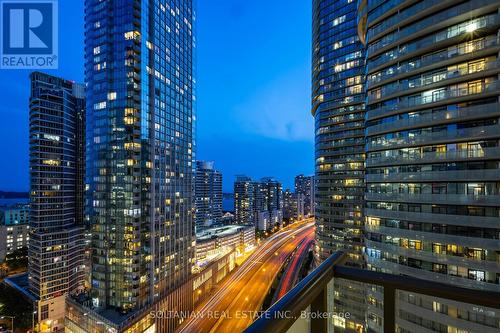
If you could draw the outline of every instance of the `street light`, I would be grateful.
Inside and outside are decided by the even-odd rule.
[[[32,318],[32,332],[36,331],[35,330],[35,326],[34,324],[35,320],[35,316],[37,313],[37,311],[33,311]]]
[[[14,318],[16,317],[12,316],[8,316],[4,315],[0,317],[0,319],[9,318],[11,321],[11,329],[13,333],[14,331]]]

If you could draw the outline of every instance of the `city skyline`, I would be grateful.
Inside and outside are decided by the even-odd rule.
[[[3,160],[0,169],[0,332],[13,333],[238,333],[334,332],[339,333],[500,333],[500,0],[308,0],[235,2],[226,0],[84,0],[59,4],[59,0],[0,0],[0,65],[2,94],[0,132]],[[23,187],[25,172],[30,187]]]
[[[309,14],[311,7],[310,3],[294,0],[292,6],[282,6],[286,1],[282,0],[269,3],[262,0],[242,3],[228,3],[222,0],[206,2],[200,1],[197,6],[197,108],[197,159],[214,160],[225,177],[223,187],[223,192],[231,192],[235,175],[244,173],[256,179],[272,175],[283,182],[285,187],[292,188],[295,174],[312,174],[314,165],[313,158],[314,146],[313,119],[308,113],[310,106],[310,82],[309,78],[310,58],[309,40],[310,36]],[[28,142],[24,133],[28,132],[27,100],[29,93],[29,70],[5,70],[2,75],[5,79],[0,82],[0,88],[11,98],[0,105],[0,113],[9,120],[0,124],[0,140],[14,143],[9,146],[2,146],[3,153],[16,161],[15,165],[4,165],[0,167],[0,190],[11,191],[28,191]],[[59,1],[61,43],[58,69],[44,72],[78,82],[84,82],[83,69],[83,3]],[[280,103],[281,110],[274,107],[281,98],[283,93],[288,98]],[[286,15],[275,17],[271,13],[278,9]],[[282,160],[287,160],[289,168],[280,168]],[[220,99],[220,91],[224,92],[224,98]],[[229,24],[233,29],[224,29]],[[223,40],[232,40],[229,45]],[[237,66],[241,68],[237,71],[232,70]]]

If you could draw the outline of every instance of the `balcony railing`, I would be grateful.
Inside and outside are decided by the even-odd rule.
[[[470,289],[455,286],[406,276],[383,273],[348,267],[340,265],[346,256],[343,252],[336,252],[326,260],[316,269],[273,305],[250,326],[246,329],[244,333],[279,333],[295,331],[306,331],[318,333],[328,332],[330,318],[326,315],[310,316],[309,322],[300,318],[304,310],[310,313],[325,314],[329,313],[328,307],[331,281],[338,278],[350,281],[365,283],[383,288],[383,308],[380,312],[383,316],[383,333],[395,332],[398,304],[396,297],[396,292],[402,291],[453,302],[473,304],[474,308],[485,308],[500,309],[500,293]]]
[[[454,170],[432,171],[406,172],[387,174],[366,174],[366,182],[392,182],[396,181],[407,182],[422,182],[427,181],[431,182],[442,181],[471,181],[475,180],[479,181],[486,180],[500,180],[500,169],[483,169],[479,170]]]
[[[396,192],[388,193],[374,193],[370,192],[365,194],[365,200],[370,201],[397,202],[439,204],[460,205],[474,205],[497,206],[500,201],[500,196],[498,192],[487,195],[482,194],[478,195],[470,194],[448,194],[444,193],[442,194],[420,193],[400,193]]]
[[[370,104],[382,99],[385,99],[394,94],[402,95],[403,94],[409,94],[412,89],[423,88],[428,86],[432,86],[434,87],[439,84],[443,85],[447,83],[446,81],[453,79],[460,78],[464,81],[473,79],[473,74],[477,78],[479,72],[484,76],[489,74],[484,72],[492,71],[489,75],[497,72],[500,67],[500,63],[499,59],[494,61],[490,61],[475,67],[470,64],[468,68],[462,69],[450,69],[444,72],[440,72],[439,74],[428,75],[423,75],[417,79],[405,80],[387,85],[382,87],[379,94],[372,93],[368,93],[368,101]]]
[[[435,103],[448,104],[452,104],[451,98],[452,99],[466,98],[470,96],[474,96],[480,94],[495,94],[500,88],[500,82],[496,81],[494,81],[487,83],[483,83],[466,87],[447,87],[422,93],[418,96],[413,96],[410,98],[407,96],[400,98],[397,103],[376,108],[368,111],[366,116],[368,120],[397,113],[401,113],[422,107],[426,105],[431,105]]]
[[[401,130],[406,128],[431,126],[432,125],[439,122],[453,122],[479,118],[484,118],[500,114],[500,103],[488,103],[490,104],[479,105],[444,111],[424,114],[417,117],[410,117],[376,125],[366,127],[366,135],[370,136],[386,132]],[[371,116],[368,113],[368,118]]]
[[[479,126],[475,127],[463,128],[452,130],[444,130],[433,132],[428,131],[423,134],[419,134],[411,136],[409,135],[388,139],[384,138],[373,140],[367,143],[366,148],[367,152],[378,150],[387,150],[406,146],[431,145],[434,143],[438,143],[456,142],[457,138],[467,138],[471,140],[479,140],[497,137],[500,132],[500,125],[495,125]]]
[[[490,48],[497,47],[500,43],[499,39],[495,36],[490,36],[479,40],[469,41],[462,44],[459,44],[458,51],[454,53],[445,52],[434,54],[427,54],[423,57],[414,61],[408,62],[404,62],[403,64],[390,67],[383,70],[380,75],[372,75],[367,78],[367,88],[370,89],[375,85],[396,76],[414,71],[421,68],[458,57],[467,55]]]
[[[388,156],[368,157],[366,162],[368,167],[386,165],[409,164],[413,163],[417,160],[421,163],[450,161],[459,160],[474,160],[487,159],[500,158],[500,147],[488,147],[483,149],[440,152],[438,151],[411,154]]]

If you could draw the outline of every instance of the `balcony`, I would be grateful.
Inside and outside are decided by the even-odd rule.
[[[415,61],[407,62],[384,69],[379,75],[375,75],[367,77],[367,88],[371,89],[379,85],[385,81],[402,76],[428,66],[436,66],[436,64],[447,65],[453,62],[464,61],[470,59],[472,56],[479,57],[490,53],[498,48],[500,42],[496,36],[473,41],[470,41],[459,45],[460,47],[458,51],[454,53],[444,53],[430,54]]]
[[[476,24],[479,29],[484,29],[486,34],[490,31],[494,31],[500,22],[500,17],[497,13],[479,18],[453,26],[454,32],[449,34],[446,28],[438,32],[416,40],[410,43],[406,44],[404,48],[394,49],[398,52],[391,53],[387,52],[381,56],[370,60],[367,66],[367,72],[372,73],[379,69],[379,68],[394,64],[399,59],[410,54],[419,52],[423,50],[438,50],[444,46],[448,46],[451,40],[463,41],[464,37],[468,33],[466,29],[467,25]],[[375,54],[369,54],[372,52],[368,52],[367,57],[375,57]],[[379,48],[377,53],[383,52],[384,49]],[[387,50],[387,45],[383,47]]]
[[[375,135],[387,132],[392,132],[417,127],[424,127],[433,125],[437,123],[448,123],[475,119],[486,118],[491,116],[500,115],[500,103],[490,103],[492,104],[479,105],[444,111],[424,114],[418,117],[414,116],[389,122],[366,127],[366,135],[369,136]]]
[[[413,37],[441,29],[450,25],[450,22],[455,18],[482,7],[494,4],[496,0],[475,0],[477,1],[464,3],[424,18],[420,18],[418,21],[400,28],[382,37],[377,41],[372,43],[367,49],[367,53],[370,57],[381,52],[380,50],[395,46],[394,44],[409,37]],[[412,8],[403,10],[397,16],[397,22],[404,22],[405,19],[410,18],[414,20],[418,13],[425,12],[426,9],[433,5],[440,5],[436,0],[426,4],[421,4]],[[379,37],[372,34],[384,32],[377,29],[370,29],[368,34],[370,41],[375,40]],[[435,38],[436,41],[449,35],[440,30]],[[485,18],[475,21],[480,24],[484,24]],[[459,31],[461,25],[457,25]]]
[[[365,215],[367,216],[391,219],[409,220],[418,222],[431,223],[438,221],[443,224],[462,226],[469,226],[481,228],[497,228],[500,216],[483,216],[465,215],[443,214],[424,212],[418,212],[398,211],[382,209],[365,208]]]
[[[415,258],[426,261],[449,265],[456,265],[466,267],[474,267],[482,270],[497,271],[500,269],[500,263],[492,260],[479,260],[467,257],[450,254],[433,252],[429,250],[419,250],[401,247],[397,245],[377,242],[369,240],[365,240],[365,244],[367,248],[376,249],[378,250],[397,254],[401,256]],[[476,281],[463,280],[468,283],[475,283]],[[441,278],[448,278],[444,274]],[[498,288],[497,284],[492,286]],[[430,244],[430,241],[426,242]]]
[[[500,82],[496,81],[486,83],[482,83],[478,85],[472,85],[469,87],[458,88],[454,87],[448,87],[436,89],[421,93],[420,96],[413,96],[410,98],[407,96],[400,98],[397,103],[380,107],[367,111],[366,116],[367,120],[388,116],[393,114],[409,112],[423,108],[444,105],[449,105],[464,100],[475,98],[479,95],[482,97],[492,96],[497,94],[500,89]]]
[[[471,236],[455,235],[451,234],[431,232],[419,230],[412,230],[367,224],[365,227],[365,231],[395,238],[404,237],[417,240],[422,240],[426,242],[448,244],[460,244],[461,246],[473,248],[484,248],[489,249],[492,251],[496,251],[500,250],[500,243],[498,239],[490,239]],[[492,271],[496,271],[500,270],[499,265]]]
[[[388,85],[382,86],[378,94],[373,93],[369,93],[367,98],[368,104],[372,104],[378,101],[393,98],[397,96],[412,94],[417,91],[421,91],[425,89],[434,89],[439,88],[443,85],[448,84],[452,84],[463,81],[470,81],[487,76],[496,74],[500,69],[500,63],[499,59],[494,61],[490,61],[475,67],[470,64],[468,68],[462,69],[450,69],[447,71],[436,74],[422,74],[420,78],[409,80],[404,80],[392,83]]]
[[[372,314],[381,317],[381,322],[375,324],[371,319],[367,324],[370,328],[376,324],[374,331],[387,333],[396,331],[396,326],[408,328],[412,327],[414,331],[427,331],[424,327],[406,320],[399,315],[403,312],[412,312],[428,319],[427,312],[431,316],[437,316],[441,314],[402,300],[406,293],[426,297],[438,302],[457,304],[468,311],[475,311],[487,312],[495,314],[500,308],[500,293],[496,292],[471,289],[406,276],[389,274],[342,266],[346,255],[341,252],[336,252],[283,297],[274,304],[249,327],[243,332],[248,333],[265,333],[306,332],[325,333],[332,329],[332,319],[331,298],[334,279],[341,279],[357,283],[364,283],[373,287],[366,289],[367,293],[381,300],[380,307],[369,303],[365,309]],[[462,327],[471,328],[475,331],[480,330],[484,332],[489,331],[487,327],[468,321],[460,320]],[[493,332],[495,327],[488,327]],[[407,311],[410,307],[414,311]]]
[[[366,182],[418,182],[461,181],[500,181],[500,169],[482,169],[480,170],[454,170],[432,171],[405,172],[386,174],[366,174]]]
[[[371,167],[387,165],[414,164],[417,159],[420,163],[458,161],[466,160],[468,161],[472,161],[488,159],[495,159],[500,158],[500,147],[491,147],[475,150],[468,150],[440,152],[436,151],[432,152],[427,152],[419,154],[405,154],[390,156],[370,157],[366,159],[367,167]]]
[[[498,137],[498,133],[500,133],[500,125],[496,124],[497,125],[482,126],[463,128],[452,130],[442,130],[434,132],[427,132],[417,135],[412,132],[412,136],[408,135],[389,139],[384,138],[372,141],[367,143],[366,148],[367,152],[378,150],[385,150],[412,146],[425,145],[431,145],[435,143],[448,143],[457,142],[461,138],[466,138],[470,140],[484,140]]]
[[[423,203],[432,204],[464,205],[480,205],[496,207],[500,201],[500,195],[496,194],[490,195],[457,194],[443,194],[399,193],[366,193],[364,198],[368,201],[397,202]]]

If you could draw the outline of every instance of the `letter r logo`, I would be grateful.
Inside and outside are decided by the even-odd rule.
[[[54,21],[56,3],[52,0],[45,0],[41,1],[33,0],[28,1],[20,0],[4,0],[1,2],[2,16],[2,50],[4,55],[26,55],[35,54],[40,55],[53,53],[54,40],[56,25]]]
[[[23,9],[12,9],[10,12],[10,48],[24,48],[24,36],[25,32],[24,11]],[[28,9],[28,22],[27,27],[29,36],[28,37],[29,48],[48,48],[48,46],[37,36],[36,32],[36,28],[38,28],[42,25],[43,21],[43,14],[37,9]]]

